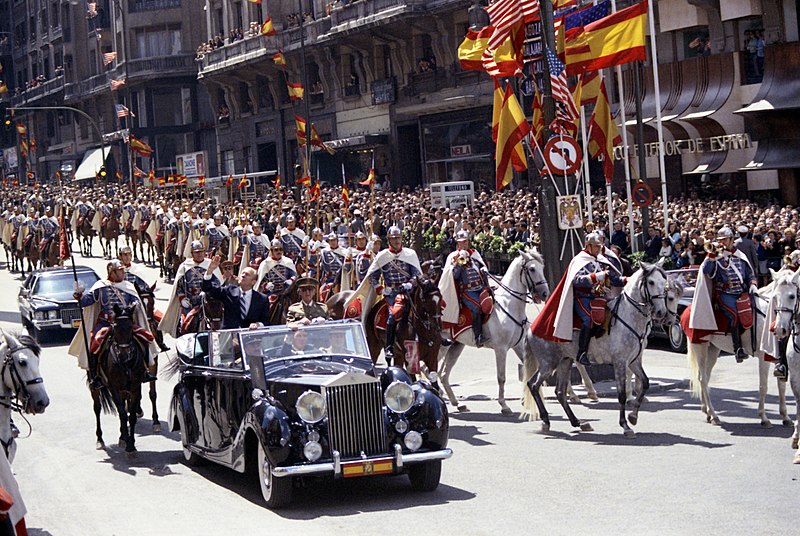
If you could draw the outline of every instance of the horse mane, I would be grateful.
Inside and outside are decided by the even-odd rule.
[[[533,260],[543,266],[545,264],[543,256],[535,247],[531,247],[525,251],[527,254],[533,258]]]
[[[20,344],[33,352],[36,357],[39,358],[41,354],[41,347],[39,343],[32,337],[28,334],[24,332],[13,332],[12,336],[17,339]]]

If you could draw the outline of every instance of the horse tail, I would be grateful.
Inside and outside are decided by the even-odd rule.
[[[116,415],[117,413],[117,409],[110,391],[107,386],[103,385],[98,390],[98,398],[100,402],[101,406],[103,412],[107,414]],[[87,374],[87,386],[90,380]]]
[[[699,398],[701,395],[700,371],[699,358],[703,357],[702,353],[707,351],[707,346],[703,344],[699,344],[688,342],[687,347],[687,357],[690,370],[690,389],[693,396]]]
[[[528,386],[528,381],[535,376],[538,370],[538,363],[527,341],[524,344],[523,372],[523,376],[522,380],[523,390],[522,402],[523,406],[520,416],[523,419],[527,418],[528,421],[534,421],[539,419],[539,413],[532,394]]]

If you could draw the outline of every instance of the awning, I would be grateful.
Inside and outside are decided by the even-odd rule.
[[[326,141],[325,144],[337,150],[343,150],[360,149],[388,144],[388,136],[375,134],[376,135],[366,135],[356,136],[334,140]]]
[[[758,145],[756,154],[752,161],[742,168],[741,171],[750,171],[772,169],[800,169],[800,139],[764,139],[758,141]]]
[[[86,152],[82,161],[78,167],[73,180],[94,179],[97,173],[104,164],[104,160],[101,147],[96,149],[92,149]],[[108,158],[110,152],[109,148],[105,148],[105,157]]]

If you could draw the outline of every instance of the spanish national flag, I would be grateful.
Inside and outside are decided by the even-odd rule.
[[[492,139],[495,143],[497,140],[500,113],[503,106],[505,93],[498,79],[494,79],[493,105],[492,122]]]
[[[170,183],[174,183],[175,181],[175,177],[171,172],[167,177],[167,182]]]
[[[16,129],[18,134],[22,136],[24,136],[27,134],[27,130],[26,126],[22,123],[17,122],[19,123],[16,123]]]
[[[310,186],[310,176],[306,175],[303,176],[297,180],[297,183],[303,185],[311,187]]]
[[[306,144],[306,120],[300,116],[295,115],[296,127],[296,134],[297,142],[300,147],[304,147]]]
[[[165,186],[166,182],[165,176],[164,178],[163,176],[158,178],[158,182],[159,186]]]
[[[364,181],[358,183],[361,185],[367,186],[371,186],[374,184],[375,180],[375,172],[374,168],[371,168],[368,175],[367,179]]]
[[[278,174],[273,182],[275,188],[279,190],[281,186],[281,178],[279,174]]]
[[[347,183],[344,183],[342,189],[342,198],[346,208],[347,206],[348,208],[350,200],[349,191],[349,190],[346,184]]]
[[[248,2],[256,4],[261,4],[262,2],[262,0],[248,0]]]
[[[302,83],[291,83],[287,82],[287,89],[289,96],[292,101],[301,100],[303,99],[304,91],[304,87]]]
[[[283,52],[279,50],[279,51],[272,56],[272,59],[276,66],[285,67],[286,65],[286,60],[284,55]]]
[[[569,76],[580,74],[587,71],[594,71],[646,58],[645,36],[648,10],[646,0],[587,25],[573,37],[568,37],[566,43],[566,69]]]
[[[230,174],[228,178],[226,181],[225,186],[227,187],[231,187],[233,182],[233,176],[231,175]]]
[[[506,88],[505,98],[499,119],[498,135],[496,146],[496,186],[497,192],[509,184],[513,178],[512,166],[518,170],[526,163],[522,149],[522,139],[530,133],[530,126],[509,84]]]
[[[5,82],[4,81],[0,81],[0,95],[7,94],[8,92],[8,88]]]
[[[204,175],[200,175],[197,179],[197,185],[200,187],[205,187],[205,177]]]
[[[187,179],[186,175],[179,175],[178,177],[177,175],[177,179],[176,183],[179,185],[183,185],[187,184]]]
[[[320,192],[321,190],[319,178],[316,183],[309,190],[309,202],[312,202],[316,200],[320,197]]]
[[[334,148],[326,144],[322,139],[316,129],[314,124],[312,122],[311,129],[311,145],[327,151],[330,155],[334,155],[336,151]]]
[[[154,150],[146,143],[142,141],[137,138],[132,134],[130,134],[129,139],[130,149],[134,152],[142,156],[147,157],[151,156]]]
[[[239,190],[245,189],[247,186],[247,179],[246,175],[243,175],[239,182],[238,187]]]
[[[545,125],[541,95],[534,81],[534,98],[532,108],[532,123],[531,121],[532,133],[536,143],[541,146],[544,144],[543,135]]]
[[[482,57],[485,49],[486,49],[489,38],[494,30],[494,26],[487,26],[477,32],[472,30],[468,30],[463,42],[459,45],[457,54],[462,69],[467,70],[484,71]]]
[[[590,131],[588,143],[588,149],[591,157],[603,156],[604,173],[607,184],[611,184],[613,177],[613,147],[622,141],[616,123],[611,115],[610,107],[604,81],[600,80],[600,91],[596,99],[595,107],[588,127]]]
[[[261,26],[261,34],[265,36],[272,36],[276,35],[276,30],[275,30],[269,14],[264,22]]]

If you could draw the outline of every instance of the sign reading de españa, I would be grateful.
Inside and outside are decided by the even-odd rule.
[[[676,140],[667,140],[663,141],[665,156],[671,156],[676,155],[749,149],[753,145],[748,133],[717,136],[706,138],[695,138]],[[659,143],[655,142],[645,144],[645,152],[647,157],[656,157],[659,153]],[[614,146],[614,160],[623,160],[623,146]],[[638,146],[632,144],[629,148],[630,154],[634,157],[638,156]]]

